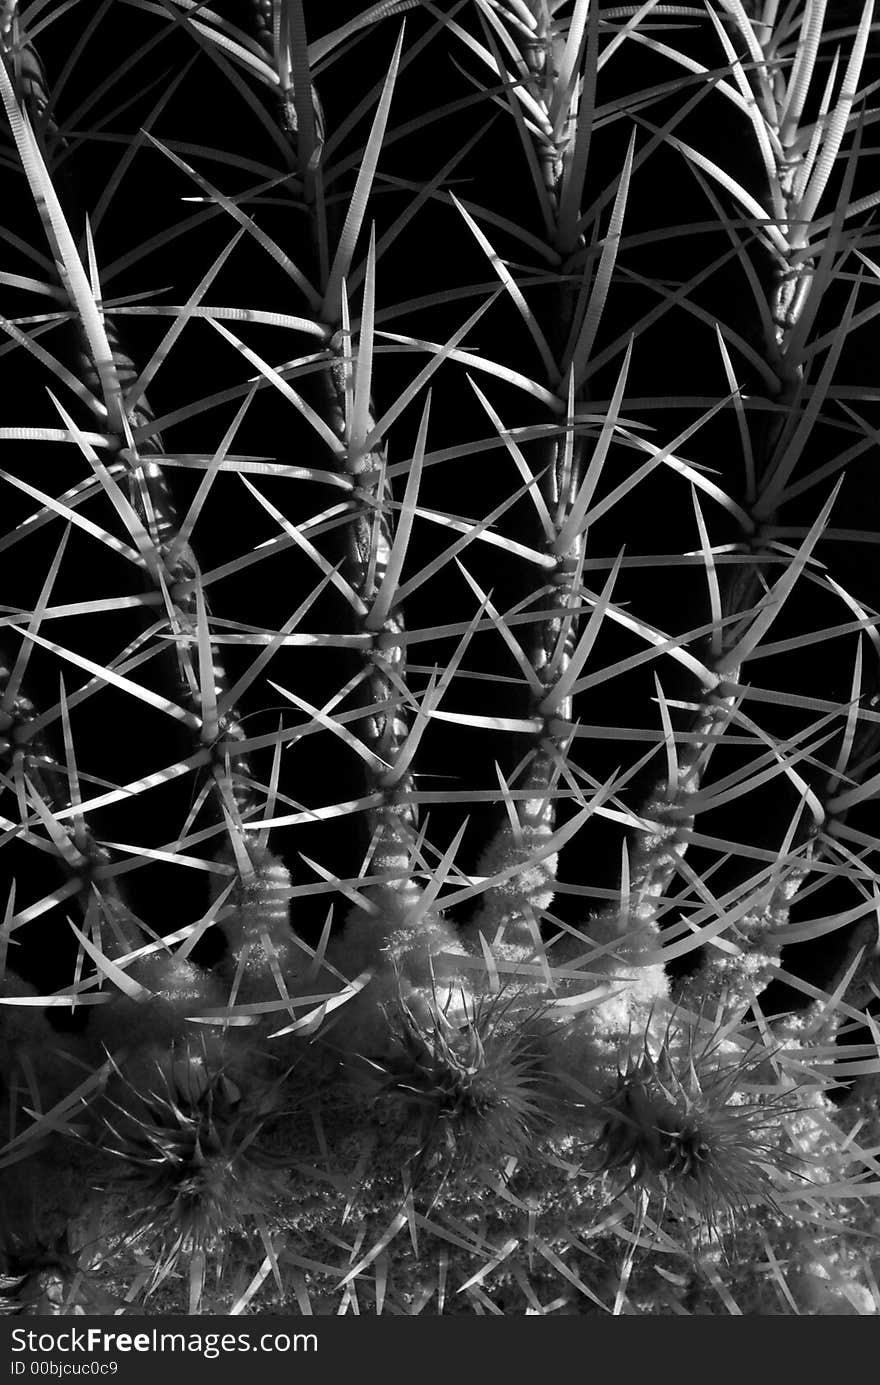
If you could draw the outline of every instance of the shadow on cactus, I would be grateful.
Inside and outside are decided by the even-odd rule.
[[[2,135],[0,538],[0,1281],[3,1312],[733,1315],[880,1313],[877,1242],[880,951],[877,924],[880,685],[877,326],[872,139],[880,25],[871,0],[832,13],[821,0],[611,6],[601,0],[259,0],[109,0],[93,9],[11,0],[0,4]]]

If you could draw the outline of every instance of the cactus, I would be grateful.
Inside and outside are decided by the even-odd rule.
[[[4,916],[0,925],[0,1307],[19,1313],[877,1314],[878,1073],[877,786],[880,670],[873,510],[875,284],[871,164],[877,36],[873,7],[751,0],[612,6],[593,0],[393,0],[328,7],[299,0],[108,0],[92,9],[7,0],[0,15],[4,201],[0,752]]]

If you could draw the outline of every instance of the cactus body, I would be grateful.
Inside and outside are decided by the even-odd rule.
[[[0,621],[0,1163],[22,1208],[42,1176],[53,1180],[52,1216],[0,1225],[0,1311],[92,1312],[113,1303],[152,1313],[876,1314],[877,870],[878,614],[875,385],[870,156],[877,41],[871,0],[839,25],[822,3],[611,6],[594,0],[347,4],[111,0],[75,42],[70,13],[10,0],[0,7],[5,132],[1,347],[9,380],[0,427]]]

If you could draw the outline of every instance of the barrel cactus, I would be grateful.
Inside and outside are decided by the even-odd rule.
[[[64,1314],[877,1314],[878,1077],[880,640],[876,578],[876,193],[870,181],[878,39],[872,2],[734,0],[613,6],[598,0],[393,0],[327,5],[301,0],[105,0],[91,7],[8,0],[0,7],[4,133],[0,746],[3,915],[0,924],[0,1294],[6,1312]]]

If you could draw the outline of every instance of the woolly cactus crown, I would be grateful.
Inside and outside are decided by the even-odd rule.
[[[9,0],[0,7],[4,203],[0,567],[0,857],[7,903],[0,927],[0,1269],[9,1311],[373,1313],[876,1313],[877,835],[878,658],[876,424],[872,145],[878,37],[872,8],[814,1],[613,6],[594,0],[395,0],[325,5],[302,0],[111,0],[91,9]]]

